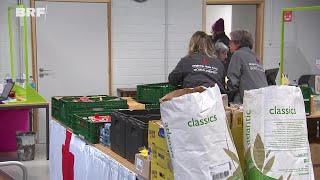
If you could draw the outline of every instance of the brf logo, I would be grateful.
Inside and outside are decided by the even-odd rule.
[[[16,17],[40,17],[41,15],[45,15],[46,13],[46,8],[16,8]]]

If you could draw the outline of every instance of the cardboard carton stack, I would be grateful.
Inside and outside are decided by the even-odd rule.
[[[320,150],[320,143],[311,143],[310,146],[311,156],[313,167],[315,179],[318,180],[320,179],[320,158],[319,154]]]
[[[162,121],[150,121],[149,123],[148,138],[148,142],[149,150],[151,158],[151,168],[150,179],[153,180],[173,180],[173,175],[171,161],[166,140],[163,126],[161,122]]]
[[[227,120],[228,121],[232,136],[237,150],[241,166],[242,170],[246,171],[245,170],[244,148],[243,143],[243,112],[241,107],[227,107],[225,108],[226,112]]]

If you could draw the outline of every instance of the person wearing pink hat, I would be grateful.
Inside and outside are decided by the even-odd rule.
[[[214,47],[220,42],[224,44],[225,46],[229,47],[229,43],[230,39],[226,35],[224,29],[225,31],[224,24],[224,20],[221,18],[220,17],[212,26],[212,31],[211,29],[212,37],[212,43]],[[228,49],[227,56],[223,62],[224,68],[224,72],[225,72],[224,76],[228,75],[226,73],[228,69],[230,62],[231,57],[232,55],[230,51]],[[218,54],[215,55],[219,56]]]
[[[221,18],[217,20],[212,26],[212,32],[211,30],[212,36],[213,44],[217,43],[219,41],[223,43],[227,46],[229,46],[229,42],[230,40],[226,35],[224,31],[224,20]]]

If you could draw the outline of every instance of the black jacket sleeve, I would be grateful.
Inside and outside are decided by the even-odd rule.
[[[230,64],[229,65],[227,74],[228,80],[227,85],[228,93],[228,97],[230,101],[233,101],[235,94],[239,92],[239,88],[241,72],[241,59],[237,54],[233,54],[233,55],[231,58]]]
[[[175,68],[169,75],[168,79],[170,84],[175,85],[173,86],[183,85],[183,63],[182,61],[184,60],[180,60],[176,67]]]

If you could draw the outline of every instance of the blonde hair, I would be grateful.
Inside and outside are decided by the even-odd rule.
[[[190,40],[188,54],[191,55],[197,53],[205,54],[206,55],[210,57],[214,57],[214,49],[213,47],[211,38],[204,32],[202,31],[196,31],[192,36]]]

